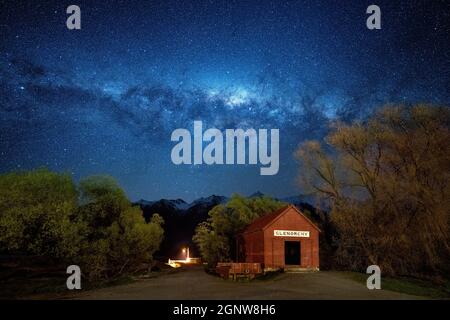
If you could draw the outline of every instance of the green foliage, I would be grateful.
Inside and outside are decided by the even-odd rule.
[[[111,224],[119,219],[122,212],[128,209],[131,205],[122,189],[118,185],[113,178],[106,176],[91,176],[80,181],[80,200],[81,204],[78,210],[78,216],[85,222],[88,229],[89,240],[94,240],[102,238],[106,236],[106,230]]]
[[[45,169],[41,169],[28,172],[16,172],[0,175],[0,248],[9,251],[19,251],[35,255],[46,255],[57,258],[72,257],[78,253],[78,246],[80,239],[78,234],[80,225],[74,222],[74,215],[77,203],[77,192],[70,175],[53,173]]]
[[[103,175],[98,175],[85,178],[80,181],[80,188],[82,192],[82,196],[83,200],[88,202],[93,201],[97,201],[102,198],[106,196],[113,195],[118,198],[126,200],[126,195],[117,183],[112,177]]]
[[[93,176],[82,180],[78,191],[70,176],[51,172],[45,169],[26,172],[0,175],[0,250],[8,252],[18,251],[28,254],[41,255],[80,266],[85,276],[92,280],[96,280],[114,277],[138,269],[144,264],[151,265],[154,252],[158,249],[163,237],[163,219],[156,213],[149,223],[145,222],[141,210],[137,207],[132,207],[124,192],[112,177],[104,176]]]
[[[139,208],[135,207],[129,207],[121,213],[119,219],[111,224],[106,230],[102,230],[103,237],[89,243],[90,249],[86,250],[88,254],[83,256],[82,262],[86,267],[88,277],[93,279],[100,278],[108,278],[115,277],[129,271],[131,272],[137,270],[143,264],[151,263],[154,252],[158,249],[163,237],[162,221],[161,217],[155,214],[150,222],[146,223]]]
[[[211,268],[219,261],[228,261],[230,248],[229,247],[229,239],[223,235],[219,235],[215,230],[213,230],[210,221],[205,222],[201,223],[197,226],[195,234],[193,240],[196,244],[204,261],[206,261]]]
[[[140,268],[142,264],[151,264],[153,253],[158,249],[163,237],[162,218],[156,213],[147,224],[139,207],[132,207],[124,192],[112,178],[107,176],[92,176],[80,181],[81,200],[83,204],[79,209],[79,215],[86,224],[88,237],[80,261],[86,276],[91,279],[96,279],[116,277],[126,272],[131,272]]]
[[[249,224],[259,217],[272,212],[283,206],[284,204],[269,197],[263,197],[247,198],[234,194],[228,202],[224,205],[218,205],[210,210],[208,220],[197,227],[193,240],[199,248],[202,257],[210,266],[214,266],[218,261],[226,261],[230,260],[235,249],[236,235],[244,229]]]

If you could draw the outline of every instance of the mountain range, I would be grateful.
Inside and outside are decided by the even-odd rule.
[[[230,199],[225,196],[216,195],[212,195],[208,197],[202,197],[195,200],[189,203],[180,198],[176,199],[163,199],[152,201],[142,199],[134,203],[139,206],[144,207],[161,206],[174,209],[180,211],[187,211],[191,208],[199,205],[204,206],[214,206],[218,204],[225,203]],[[296,205],[301,204],[307,203],[311,204],[315,202],[314,196],[310,195],[300,195],[296,196],[293,196],[281,198],[274,198],[280,201]],[[266,196],[262,192],[258,191],[248,196],[248,198],[253,198]]]

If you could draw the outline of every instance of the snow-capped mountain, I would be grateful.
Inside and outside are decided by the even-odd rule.
[[[188,203],[182,199],[162,199],[155,201],[149,201],[142,199],[134,203],[142,207],[148,207],[155,206],[162,207],[171,208],[182,211],[186,211],[192,207],[197,206],[208,206],[215,205],[227,202],[229,198],[222,196],[216,195],[212,195],[208,197],[202,197],[197,199],[190,203]]]
[[[265,194],[264,194],[258,190],[258,191],[250,195],[248,198],[256,198],[265,196]]]
[[[313,205],[316,201],[316,197],[313,195],[298,195],[296,196],[292,196],[279,199],[281,201],[289,203],[295,205],[302,203],[306,203],[311,204]]]
[[[193,201],[189,206],[192,207],[196,205],[201,205],[206,206],[214,204],[214,205],[226,203],[226,202],[230,199],[224,196],[214,195],[212,195],[208,197],[202,197],[198,199]]]

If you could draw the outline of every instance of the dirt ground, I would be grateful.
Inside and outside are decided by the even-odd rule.
[[[82,293],[76,297],[80,299],[158,299],[162,300],[169,299],[228,299],[232,300],[253,299],[257,300],[270,299],[404,299],[421,299],[421,297],[413,296],[385,290],[368,290],[365,285],[348,278],[345,274],[338,272],[327,272],[323,271],[311,273],[284,273],[270,279],[262,280],[255,280],[251,282],[239,282],[227,281],[205,273],[202,267],[190,267],[175,273],[149,279],[143,279],[131,284],[110,287]]]

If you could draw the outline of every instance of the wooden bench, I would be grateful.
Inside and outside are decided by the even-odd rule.
[[[219,262],[216,267],[216,271],[222,278],[227,279],[231,278],[235,280],[239,278],[245,278],[252,279],[256,277],[256,275],[264,273],[260,263],[239,263],[223,262]]]

